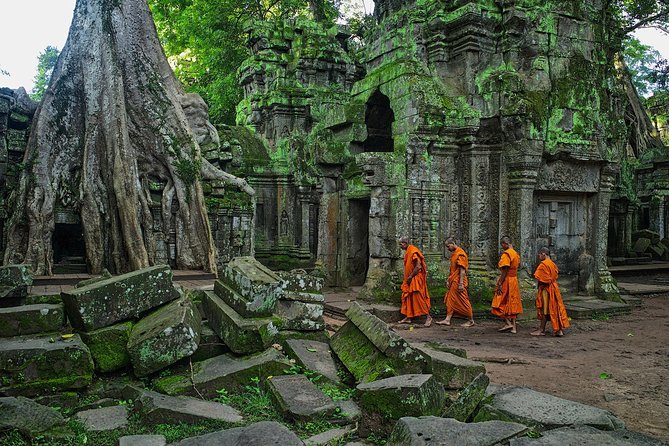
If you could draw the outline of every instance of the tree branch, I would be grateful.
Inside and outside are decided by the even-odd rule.
[[[207,161],[206,159],[202,158],[202,163],[201,174],[203,179],[208,180],[220,180],[235,187],[251,196],[255,196],[255,190],[244,180],[221,170],[217,168]]]
[[[664,17],[665,19],[669,13],[669,7],[663,9],[658,13],[640,20],[636,23],[623,29],[624,34],[628,34],[639,28],[641,28],[651,23]]]

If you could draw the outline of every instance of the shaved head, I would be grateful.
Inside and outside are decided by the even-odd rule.
[[[548,256],[550,256],[550,252],[549,248],[545,247],[541,247],[539,251],[539,254],[544,254]]]

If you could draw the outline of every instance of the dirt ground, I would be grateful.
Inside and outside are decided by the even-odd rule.
[[[607,320],[572,320],[572,326],[563,337],[535,337],[528,335],[536,326],[534,320],[522,321],[517,334],[496,332],[501,323],[495,320],[479,320],[476,326],[468,329],[458,327],[463,320],[455,320],[451,327],[434,326],[426,328],[416,325],[410,330],[403,325],[394,325],[398,333],[411,341],[438,341],[454,347],[466,348],[469,358],[485,362],[492,383],[522,385],[550,394],[608,410],[624,421],[628,429],[641,432],[669,442],[669,294],[651,297],[644,297],[642,307],[634,308],[629,315],[611,317]]]

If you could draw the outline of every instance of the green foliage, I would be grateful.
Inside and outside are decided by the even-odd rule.
[[[281,417],[274,408],[271,399],[260,383],[260,377],[254,377],[248,385],[244,386],[244,391],[239,394],[230,394],[224,389],[217,390],[218,396],[215,400],[221,403],[229,405],[236,408],[245,415],[244,417],[248,423],[260,421],[280,421]]]
[[[639,40],[633,37],[627,37],[624,42],[624,58],[631,76],[634,84],[639,94],[643,96],[646,96],[658,88],[656,83],[661,79],[658,72],[660,61],[661,61],[659,52],[650,46],[642,44]]]
[[[39,54],[38,59],[37,72],[33,79],[34,83],[34,87],[30,95],[32,99],[37,101],[41,100],[48,86],[52,74],[58,59],[60,52],[57,47],[48,46]]]

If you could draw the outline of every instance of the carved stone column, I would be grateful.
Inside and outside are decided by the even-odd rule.
[[[311,257],[309,246],[310,244],[310,224],[311,188],[308,186],[299,186],[297,192],[297,197],[300,207],[300,221],[301,235],[297,252],[298,256],[307,258]]]
[[[530,271],[534,255],[532,251],[533,243],[534,199],[534,194],[540,163],[540,158],[535,159],[528,159],[522,162],[509,163],[508,181],[509,185],[508,208],[508,226],[506,235],[510,236],[514,247],[521,257],[521,270]],[[505,228],[500,228],[503,236]]]
[[[601,297],[610,300],[620,300],[618,287],[612,277],[607,265],[607,254],[609,211],[611,196],[611,192],[614,185],[615,177],[615,166],[607,165],[601,169],[600,188],[596,198],[595,210],[593,218],[594,238],[594,249],[593,251],[595,275],[595,293]]]

